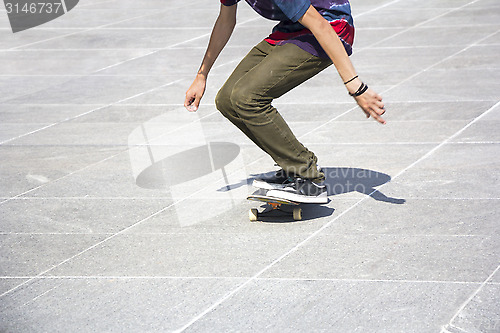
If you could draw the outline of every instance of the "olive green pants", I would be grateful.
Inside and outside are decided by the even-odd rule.
[[[304,82],[332,64],[330,60],[314,56],[292,44],[285,44],[281,46],[273,46],[263,40],[251,50],[239,64],[217,94],[216,101],[216,108],[257,145],[272,157],[277,164],[288,174],[318,181],[324,180],[324,175],[317,169],[317,157],[302,144],[297,139],[283,118],[272,104],[273,99],[277,98]]]

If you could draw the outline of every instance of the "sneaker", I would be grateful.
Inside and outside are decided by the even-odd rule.
[[[296,178],[291,182],[286,185],[280,189],[275,189],[267,191],[267,196],[271,196],[285,199],[298,202],[307,203],[315,203],[320,204],[328,202],[327,189],[325,185],[318,184],[308,179]]]
[[[260,177],[253,180],[252,185],[255,187],[268,190],[278,189],[282,189],[288,184],[294,181],[294,178],[287,175],[282,168],[271,175],[265,174],[260,176]]]

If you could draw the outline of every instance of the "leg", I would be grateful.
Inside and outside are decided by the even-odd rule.
[[[240,72],[238,76],[232,77],[229,85],[223,87],[225,96],[229,95],[229,101],[225,103],[231,110],[232,121],[255,142],[275,160],[287,173],[309,179],[320,180],[324,177],[317,169],[317,157],[299,142],[277,110],[271,104],[273,99],[279,97],[315,75],[330,65],[332,61],[313,56],[295,45],[291,44],[286,44],[282,46],[267,46],[270,50],[265,56],[254,62],[253,67],[247,68],[245,72]]]
[[[235,83],[239,81],[242,77],[261,62],[268,54],[272,49],[272,45],[264,41],[262,41],[254,47],[250,51],[239,64],[221,88],[216,96],[215,103],[218,110],[229,120],[236,126],[250,139],[258,146],[265,151],[260,142],[248,128],[244,122],[234,110],[231,100],[231,96]]]

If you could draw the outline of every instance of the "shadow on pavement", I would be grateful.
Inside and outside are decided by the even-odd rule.
[[[327,188],[329,196],[342,194],[352,192],[356,192],[371,196],[373,199],[394,204],[403,204],[407,201],[404,199],[388,197],[374,188],[390,181],[392,179],[389,175],[371,170],[355,168],[337,168],[327,167],[322,170],[324,171],[326,177],[325,184]]]
[[[274,211],[268,212],[264,215],[259,215],[259,223],[285,223],[302,222],[310,220],[314,220],[319,218],[326,217],[333,215],[335,209],[330,207],[314,204],[301,204],[300,206],[302,210],[302,219],[297,221],[293,220],[291,214],[287,214],[280,211]],[[262,204],[260,208],[265,208],[266,204]]]

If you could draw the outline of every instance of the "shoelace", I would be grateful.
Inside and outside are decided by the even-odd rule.
[[[287,183],[289,184],[293,184],[294,182],[294,180],[295,178],[291,176],[289,176],[286,180],[281,183],[283,184]]]

